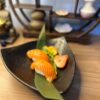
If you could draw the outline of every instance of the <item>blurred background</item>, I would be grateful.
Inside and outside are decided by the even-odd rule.
[[[41,4],[44,5],[52,5],[53,6],[53,10],[55,11],[60,9],[70,11],[68,12],[73,12],[74,10],[76,0],[41,0]],[[80,25],[83,23],[82,20],[74,20],[66,19],[66,20],[59,18],[61,19],[54,19],[54,22],[67,22],[73,25],[73,26],[77,28],[79,24]],[[16,28],[23,27],[21,25],[17,20],[14,15],[8,2],[8,0],[6,0],[6,9],[11,13],[15,28],[16,26]],[[99,35],[100,33],[100,24],[89,34],[95,35]],[[27,4],[31,3],[32,4],[33,3],[34,5],[35,1],[36,0],[18,0],[22,3],[29,3]],[[100,7],[100,0],[95,0],[94,5],[94,6],[96,9]],[[79,0],[79,4],[78,11],[79,14],[79,10],[82,6],[83,8],[84,2],[85,4],[84,0]],[[25,12],[30,19],[31,12],[33,11],[29,10],[25,10]],[[20,16],[21,16],[21,13],[17,11]],[[14,2],[15,2],[15,0],[11,0]]]

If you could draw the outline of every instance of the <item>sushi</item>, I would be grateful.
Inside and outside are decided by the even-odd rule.
[[[52,64],[44,60],[37,60],[31,64],[31,69],[36,71],[38,73],[46,77],[47,81],[52,82],[55,78],[56,80],[56,73],[54,68],[53,68]]]
[[[58,68],[64,68],[68,61],[69,57],[67,54],[65,55],[56,55],[54,58],[54,62]]]
[[[47,55],[44,51],[37,49],[32,49],[34,50],[29,50],[27,53],[28,58],[35,60],[34,61],[38,59],[43,59],[47,61],[49,61],[49,59]]]
[[[57,49],[53,46],[45,46],[44,45],[43,50],[37,49],[33,49],[28,51],[27,54],[28,58],[32,59],[33,61],[30,67],[32,69],[30,70],[35,70],[35,72],[45,77],[47,81],[52,82],[55,78],[56,80],[57,74],[57,68],[64,68],[68,61],[69,57],[68,55],[59,55]]]

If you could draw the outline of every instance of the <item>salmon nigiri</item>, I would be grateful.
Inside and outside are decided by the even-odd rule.
[[[36,71],[38,73],[46,77],[46,79],[50,82],[52,82],[56,77],[56,73],[51,63],[48,62],[44,60],[37,60],[31,64],[31,69]]]
[[[37,49],[32,49],[34,50],[30,50],[27,52],[27,56],[31,59],[35,60],[40,59],[45,59],[43,60],[49,61],[49,59],[47,55],[44,51]]]

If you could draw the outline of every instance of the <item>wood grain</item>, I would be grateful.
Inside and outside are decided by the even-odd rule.
[[[66,98],[66,100],[100,100],[100,36],[95,37],[91,38],[91,44],[86,45],[75,43],[69,43],[69,45],[73,52],[75,56],[76,62],[76,69],[74,79],[71,86],[67,92],[65,96],[65,93],[64,95]],[[0,55],[0,100],[43,100],[39,94],[37,94],[37,92],[31,90],[25,86],[21,84],[11,76],[5,68]],[[15,46],[23,43],[26,42],[32,41],[34,39],[30,39],[24,38],[21,36],[20,37],[12,46]],[[86,41],[85,39],[84,41]],[[8,47],[10,47],[9,45]]]

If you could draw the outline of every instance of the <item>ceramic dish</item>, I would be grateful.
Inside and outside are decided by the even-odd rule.
[[[70,33],[73,29],[70,24],[66,23],[64,24],[57,24],[54,29],[56,30],[54,31],[57,31],[59,33]]]
[[[5,65],[5,66],[12,76],[13,76],[19,81],[25,85],[32,89],[37,90],[35,87],[34,80],[34,72],[30,70],[30,67],[29,67],[31,63],[31,60],[28,59],[26,55],[26,52],[31,49],[36,48],[36,41],[32,41],[34,42],[28,42],[30,43],[23,44],[19,46],[10,48],[2,49],[1,52],[2,58]],[[68,46],[69,45],[65,42],[64,38],[56,38],[58,39],[53,39],[49,41],[49,44],[55,45],[59,49],[60,53],[64,53],[63,54],[67,53],[68,54],[70,59],[69,60],[68,64],[64,70],[61,70],[60,75],[61,75],[59,79],[59,77],[53,82],[56,87],[59,91],[59,92],[63,92],[67,90],[69,87],[73,79],[75,68],[75,61],[74,56],[72,52]],[[62,46],[61,44],[59,48],[59,45],[59,43],[60,45],[62,41]],[[62,50],[63,46],[65,49]]]
[[[59,10],[54,12],[56,13],[56,14],[60,16],[65,16],[69,14],[69,12],[64,10]]]

